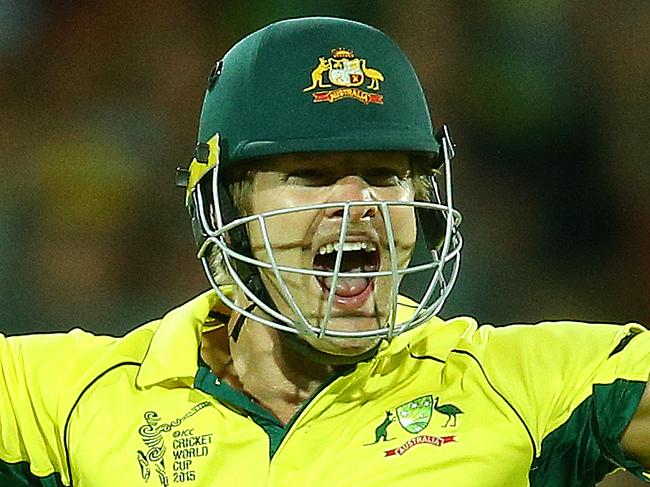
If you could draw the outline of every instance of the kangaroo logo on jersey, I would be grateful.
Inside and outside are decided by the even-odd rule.
[[[193,434],[193,429],[183,431],[178,428],[184,421],[211,404],[207,400],[194,406],[183,416],[168,423],[161,423],[161,417],[154,411],[145,411],[144,416],[145,424],[139,428],[138,432],[147,448],[146,452],[138,449],[137,456],[143,480],[148,483],[153,468],[157,475],[161,486],[169,487],[169,478],[164,456],[167,449],[163,434],[173,431],[174,439],[173,445],[174,463],[173,467],[174,473],[174,481],[180,481],[195,480],[195,472],[190,470],[192,462],[191,458],[195,456],[206,456],[208,451],[207,445],[212,441],[212,434],[198,435]]]
[[[386,415],[382,423],[376,427],[375,432],[375,438],[374,442],[366,444],[366,446],[378,443],[380,441],[389,441],[395,438],[388,438],[388,426],[395,421],[394,414],[390,411],[386,411]]]
[[[325,102],[333,103],[346,98],[355,99],[365,104],[383,104],[383,95],[366,91],[360,88],[368,78],[369,84],[364,88],[375,92],[380,90],[380,82],[384,82],[384,75],[378,70],[367,66],[366,59],[356,57],[353,50],[342,48],[332,49],[330,58],[319,57],[317,66],[311,72],[311,84],[302,91],[306,92],[318,89],[333,88],[325,91],[319,91],[312,93],[314,103]]]
[[[451,428],[457,426],[457,416],[464,412],[452,403],[440,404],[439,398],[431,395],[426,395],[411,400],[395,408],[395,414],[390,411],[386,411],[386,415],[382,423],[375,428],[375,441],[364,445],[368,446],[397,439],[397,437],[388,437],[388,428],[396,419],[404,431],[416,436],[406,437],[405,441],[402,433],[402,445],[384,451],[384,457],[401,456],[415,446],[427,444],[433,446],[440,447],[448,443],[455,442],[457,435],[446,434],[442,435],[418,434],[429,428]],[[431,423],[434,412],[447,416],[444,424]]]

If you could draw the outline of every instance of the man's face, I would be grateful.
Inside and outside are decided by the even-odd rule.
[[[346,241],[340,272],[390,271],[391,263],[385,220],[377,203],[383,201],[414,201],[414,188],[410,178],[408,155],[395,152],[351,152],[341,153],[293,154],[276,157],[264,163],[254,175],[250,200],[252,213],[257,214],[274,210],[326,203],[365,201],[367,205],[350,207]],[[369,331],[387,325],[391,306],[392,277],[340,278],[332,289],[332,279],[282,271],[281,275],[298,307],[313,326],[322,327],[330,293],[335,293],[327,330]],[[267,231],[275,260],[281,266],[330,271],[334,269],[337,252],[333,248],[339,240],[342,225],[343,205],[337,207],[294,212],[266,218]],[[413,206],[390,206],[389,211],[394,237],[398,268],[404,268],[408,265],[416,240],[416,222]],[[361,338],[349,339],[304,337],[314,348],[336,355],[357,355],[371,348],[378,342],[378,338]],[[297,320],[297,315],[284,298],[277,278],[271,270],[261,269],[262,279],[280,312]],[[248,225],[254,257],[270,263],[259,223]]]

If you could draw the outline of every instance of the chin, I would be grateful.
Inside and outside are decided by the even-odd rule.
[[[365,354],[375,348],[381,341],[381,337],[357,338],[348,338],[326,337],[320,338],[311,336],[302,338],[315,349],[326,354],[339,357],[348,357],[350,358]]]
[[[328,336],[320,337],[309,334],[295,334],[285,332],[283,343],[294,351],[299,353],[312,362],[330,365],[349,365],[370,359],[376,354],[383,339],[382,337],[336,337]],[[360,320],[358,316],[355,320],[335,318],[330,322],[329,330],[337,330],[360,331],[377,329],[377,320],[366,317]],[[351,321],[357,326],[350,327]],[[367,326],[361,328],[362,324]]]

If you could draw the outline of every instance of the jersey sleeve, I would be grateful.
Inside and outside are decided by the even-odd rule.
[[[530,475],[531,485],[593,485],[614,469],[625,468],[643,480],[650,481],[650,475],[634,459],[626,457],[621,446],[621,436],[636,411],[650,375],[650,333],[639,325],[631,324],[626,326],[557,322],[529,326],[521,325],[485,330],[483,339],[490,343],[485,358],[489,370],[497,371],[493,379],[519,412],[530,430],[534,442],[535,456]]]
[[[67,455],[64,440],[66,420],[76,394],[75,385],[80,361],[75,359],[81,349],[86,355],[93,353],[91,344],[97,345],[104,340],[78,330],[65,334],[52,334],[32,335],[7,338],[0,334],[0,486],[45,486],[50,487],[70,485],[67,473]]]

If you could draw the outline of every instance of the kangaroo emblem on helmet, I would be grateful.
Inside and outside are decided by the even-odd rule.
[[[302,90],[304,92],[309,91],[317,87],[321,88],[330,87],[332,85],[323,83],[323,77],[324,73],[331,69],[331,63],[330,59],[326,59],[323,57],[319,57],[319,65],[311,72],[312,85]]]

